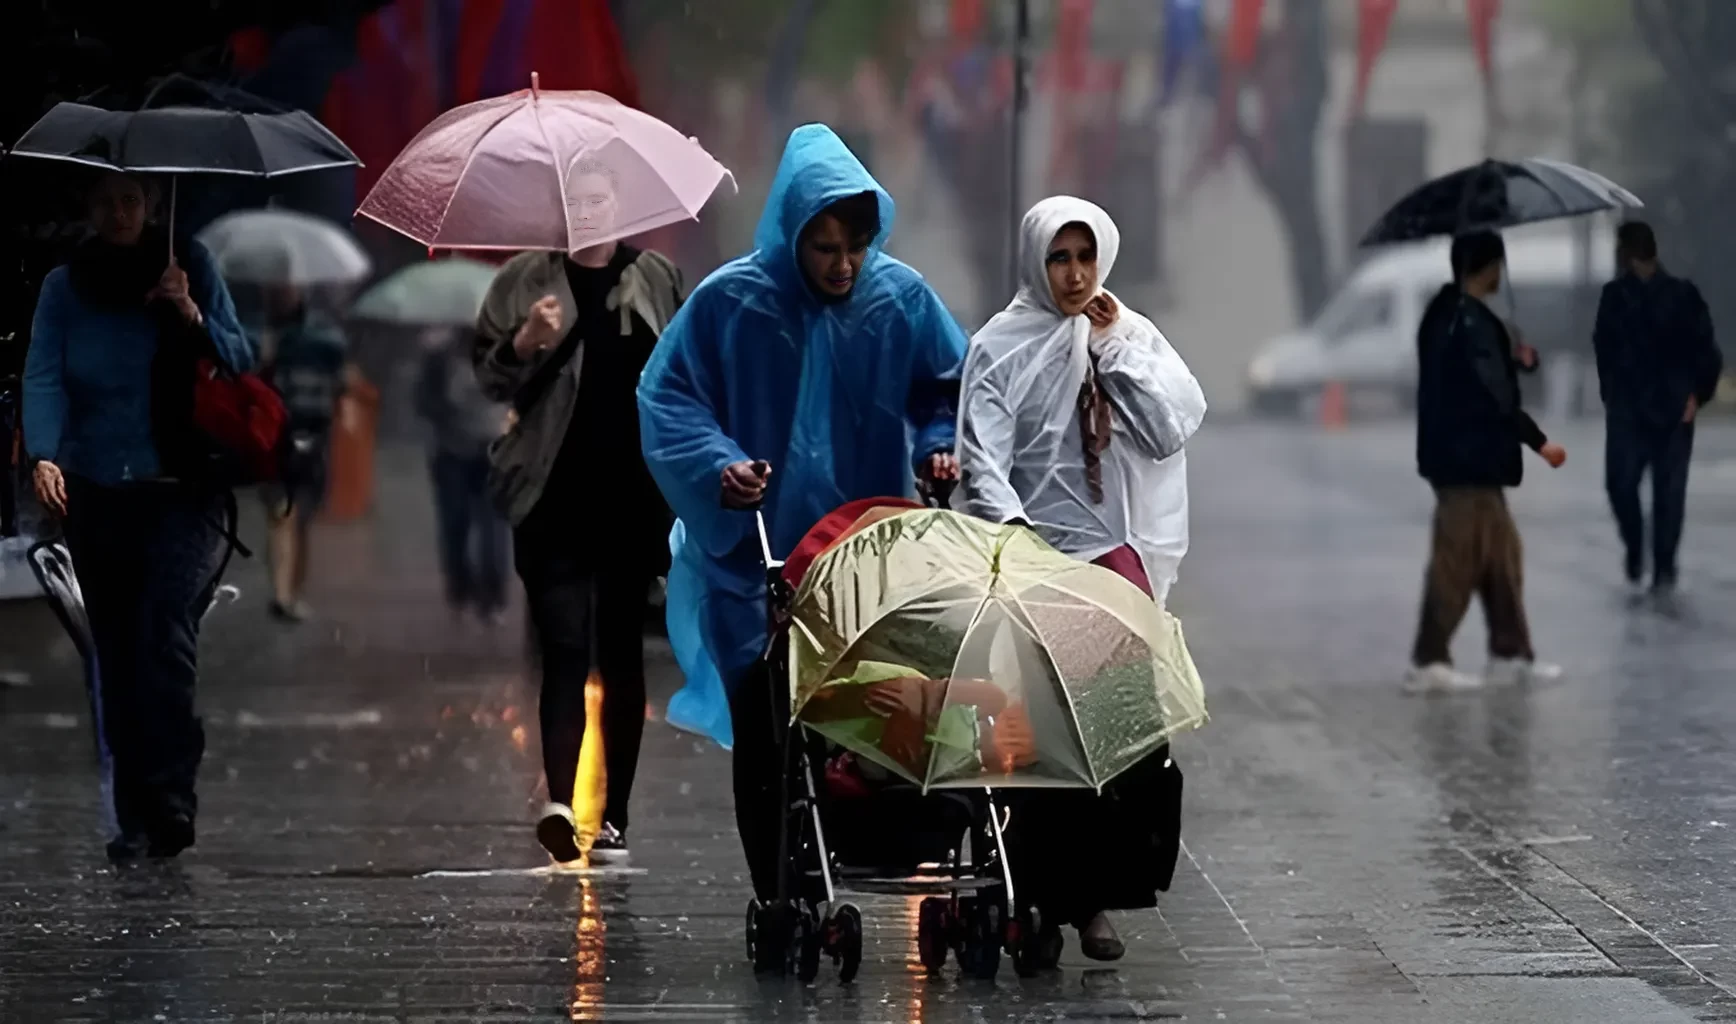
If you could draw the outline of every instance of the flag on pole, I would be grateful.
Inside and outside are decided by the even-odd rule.
[[[1492,48],[1494,24],[1499,14],[1500,0],[1467,0],[1467,16],[1470,33],[1477,60],[1484,80],[1485,89],[1490,95],[1492,100],[1495,87],[1492,57]]]
[[[1181,74],[1189,65],[1197,63],[1205,37],[1203,14],[1203,0],[1166,0],[1163,25],[1163,61],[1160,105],[1167,106],[1172,98]]]
[[[1350,120],[1355,121],[1360,119],[1364,110],[1371,77],[1385,44],[1392,19],[1397,11],[1398,0],[1359,0],[1357,65]]]

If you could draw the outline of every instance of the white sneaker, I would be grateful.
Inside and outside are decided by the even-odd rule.
[[[1491,659],[1486,669],[1485,678],[1490,685],[1502,686],[1538,682],[1550,682],[1561,677],[1563,670],[1557,665],[1525,659]]]
[[[1405,692],[1413,694],[1447,693],[1478,689],[1483,686],[1483,679],[1457,671],[1447,663],[1435,663],[1425,666],[1414,666],[1407,672],[1404,683]]]
[[[557,863],[566,864],[578,861],[583,855],[579,845],[575,819],[571,808],[563,804],[552,802],[545,805],[536,827],[536,835],[541,845]]]

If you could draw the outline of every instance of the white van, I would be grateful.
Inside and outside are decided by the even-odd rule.
[[[1353,398],[1376,395],[1404,408],[1413,404],[1416,382],[1416,333],[1426,305],[1450,278],[1449,241],[1445,238],[1381,249],[1360,265],[1309,326],[1266,342],[1249,363],[1246,375],[1250,408],[1263,412],[1294,413],[1313,400],[1327,383],[1341,382]],[[1592,235],[1589,283],[1581,284],[1580,256],[1571,228],[1553,224],[1505,232],[1508,272],[1506,295],[1495,300],[1495,310],[1514,319],[1528,341],[1545,353],[1565,349],[1590,351],[1589,335],[1599,287],[1613,276],[1614,239],[1607,225],[1596,225]]]

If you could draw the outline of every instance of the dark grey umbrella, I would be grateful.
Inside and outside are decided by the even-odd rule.
[[[171,176],[169,231],[173,238],[179,177],[184,174],[237,176],[263,179],[361,164],[358,158],[341,140],[306,112],[286,109],[239,89],[173,74],[154,87],[137,109],[113,109],[87,103],[60,102],[38,121],[11,150],[9,156],[68,163],[106,170]]]
[[[95,168],[147,174],[218,174],[264,178],[360,164],[344,143],[306,112],[287,110],[238,89],[173,76],[153,90],[138,110],[114,110],[86,103],[60,102],[30,129],[10,152],[12,156],[72,163]]]
[[[1629,191],[1596,173],[1563,162],[1536,158],[1514,161],[1486,161],[1426,182],[1389,209],[1363,237],[1360,244],[1366,246],[1412,241],[1436,236],[1451,236],[1482,229],[1497,229],[1615,209],[1638,208],[1644,204]]]

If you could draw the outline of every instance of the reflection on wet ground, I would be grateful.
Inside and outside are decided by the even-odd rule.
[[[1577,458],[1558,475],[1536,468],[1513,502],[1526,538],[1531,612],[1540,650],[1569,668],[1561,682],[1430,701],[1397,692],[1419,589],[1429,496],[1412,474],[1409,432],[1366,428],[1328,436],[1256,426],[1218,426],[1199,437],[1192,458],[1195,546],[1174,599],[1208,685],[1213,723],[1177,748],[1188,784],[1183,863],[1158,912],[1123,915],[1130,956],[1112,969],[1088,964],[1070,947],[1061,973],[1029,981],[927,978],[915,961],[915,899],[865,898],[866,960],[855,986],[759,980],[742,963],[744,884],[730,811],[726,754],[652,722],[636,801],[632,870],[549,872],[529,834],[540,776],[521,634],[454,627],[439,604],[429,521],[414,460],[388,460],[376,524],[324,530],[317,623],[289,633],[267,623],[254,567],[240,570],[244,599],[211,619],[203,696],[210,734],[199,848],[178,863],[116,872],[101,861],[88,735],[69,650],[39,610],[0,608],[0,669],[27,669],[33,684],[0,689],[0,1021],[974,1021],[1013,1020],[1652,1021],[1735,1020],[1736,865],[1736,706],[1727,698],[1736,576],[1716,555],[1736,548],[1736,432],[1707,426],[1691,501],[1686,588],[1675,605],[1631,604],[1617,584],[1615,543],[1602,504],[1596,431],[1564,432]],[[1459,648],[1467,668],[1479,668],[1480,623],[1469,622]],[[654,691],[668,695],[674,667],[657,652]]]

